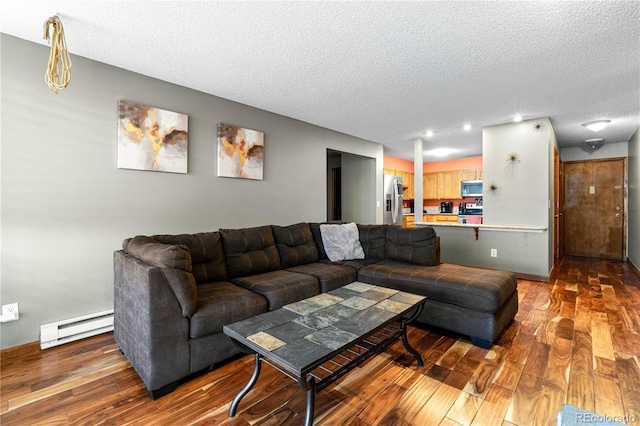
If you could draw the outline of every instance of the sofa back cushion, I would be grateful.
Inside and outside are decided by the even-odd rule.
[[[386,234],[386,258],[389,259],[427,266],[432,266],[438,264],[436,255],[438,246],[438,240],[435,231],[432,227],[426,227],[404,228],[397,226],[388,226]]]
[[[365,258],[372,259],[385,259],[386,243],[386,236],[388,225],[364,225],[358,224],[360,242],[365,254]]]
[[[308,223],[300,223],[284,227],[273,225],[272,229],[282,268],[288,268],[311,263],[318,262],[318,250]]]
[[[192,262],[192,272],[197,284],[208,283],[227,280],[227,274],[221,238],[219,232],[204,232],[206,233],[170,235],[157,235],[153,237],[158,241],[165,244],[176,244],[186,246],[190,251]]]
[[[280,269],[280,257],[275,242],[271,226],[266,226],[237,229],[220,229],[225,256],[225,260],[228,274],[230,279],[268,272]]]
[[[188,272],[192,272],[192,259],[189,250],[186,246],[182,245],[160,242],[155,237],[143,236],[137,236],[123,241],[123,249],[128,253],[152,265],[160,268],[175,269],[179,269]]]

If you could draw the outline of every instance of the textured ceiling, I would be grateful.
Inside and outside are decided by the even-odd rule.
[[[636,1],[572,1],[550,2],[508,1],[350,2],[77,1],[2,0],[1,32],[42,44],[43,22],[55,13],[63,20],[69,53],[91,59],[383,144],[387,154],[413,160],[413,138],[425,138],[425,149],[444,147],[454,150],[448,158],[481,155],[481,127],[509,122],[517,112],[527,119],[550,117],[561,147],[585,146],[584,139],[603,136],[605,143],[626,142],[640,125],[640,3]],[[582,123],[603,118],[612,120],[610,127],[596,134],[583,127]],[[430,139],[424,136],[429,128],[436,133]],[[461,127],[468,122],[473,127],[468,132]],[[425,154],[425,162],[436,158]]]

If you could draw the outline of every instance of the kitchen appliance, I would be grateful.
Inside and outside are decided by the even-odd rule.
[[[458,214],[458,223],[482,223],[483,207],[482,203],[480,201],[477,203],[464,203],[464,214]],[[471,219],[468,218],[471,217]]]
[[[461,193],[462,197],[483,197],[483,180],[466,180],[461,182]]]
[[[385,174],[383,180],[384,193],[383,196],[384,203],[383,220],[383,224],[393,224],[402,225],[402,215],[403,201],[402,197],[403,181],[401,177]]]
[[[453,203],[451,202],[441,202],[440,209],[440,213],[452,213],[453,211]]]

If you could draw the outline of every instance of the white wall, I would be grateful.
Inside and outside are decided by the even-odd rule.
[[[119,249],[123,239],[139,234],[187,233],[270,224],[286,225],[302,221],[322,221],[326,219],[326,157],[328,148],[373,159],[376,163],[376,193],[381,194],[383,150],[381,145],[291,119],[78,57],[73,57],[72,79],[68,88],[55,95],[45,86],[44,75],[49,48],[1,34],[1,67],[2,137],[1,178],[1,253],[0,298],[2,303],[20,303],[20,320],[1,325],[0,347],[4,348],[38,340],[40,324],[113,308],[113,251]],[[127,100],[189,115],[189,174],[182,174],[117,169],[117,124],[119,100]],[[263,181],[216,178],[216,128],[219,121],[265,132],[265,168]],[[381,224],[382,212],[372,199],[363,209]]]
[[[548,277],[552,264],[550,251],[552,247],[549,203],[553,193],[552,147],[556,144],[555,135],[549,118],[533,120],[487,127],[483,128],[483,176],[484,186],[483,205],[483,223],[493,225],[547,227],[542,233],[481,230],[476,241],[473,229],[462,229],[438,227],[437,231],[442,239],[442,261],[467,265],[501,269],[541,278]],[[492,248],[497,249],[498,257],[493,259],[490,254]],[[514,162],[509,161],[510,154],[515,154],[519,160]],[[542,129],[537,131],[534,127],[535,123],[543,123]],[[496,187],[492,192],[491,185]]]

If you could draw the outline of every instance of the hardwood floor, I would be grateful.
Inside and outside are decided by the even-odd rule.
[[[515,320],[490,350],[473,346],[468,339],[411,326],[409,339],[424,358],[425,366],[419,369],[400,341],[354,370],[316,396],[316,425],[553,425],[563,404],[568,403],[627,424],[640,425],[640,279],[623,263],[593,259],[565,258],[550,283],[519,281],[519,311]],[[44,351],[34,344],[2,350],[0,396],[0,425],[126,424],[231,425],[297,425],[303,423],[306,398],[295,383],[270,367],[264,366],[258,383],[242,402],[235,418],[226,417],[230,402],[252,374],[253,357],[249,355],[235,359],[178,387],[176,391],[155,401],[149,398],[141,382],[108,333]]]

